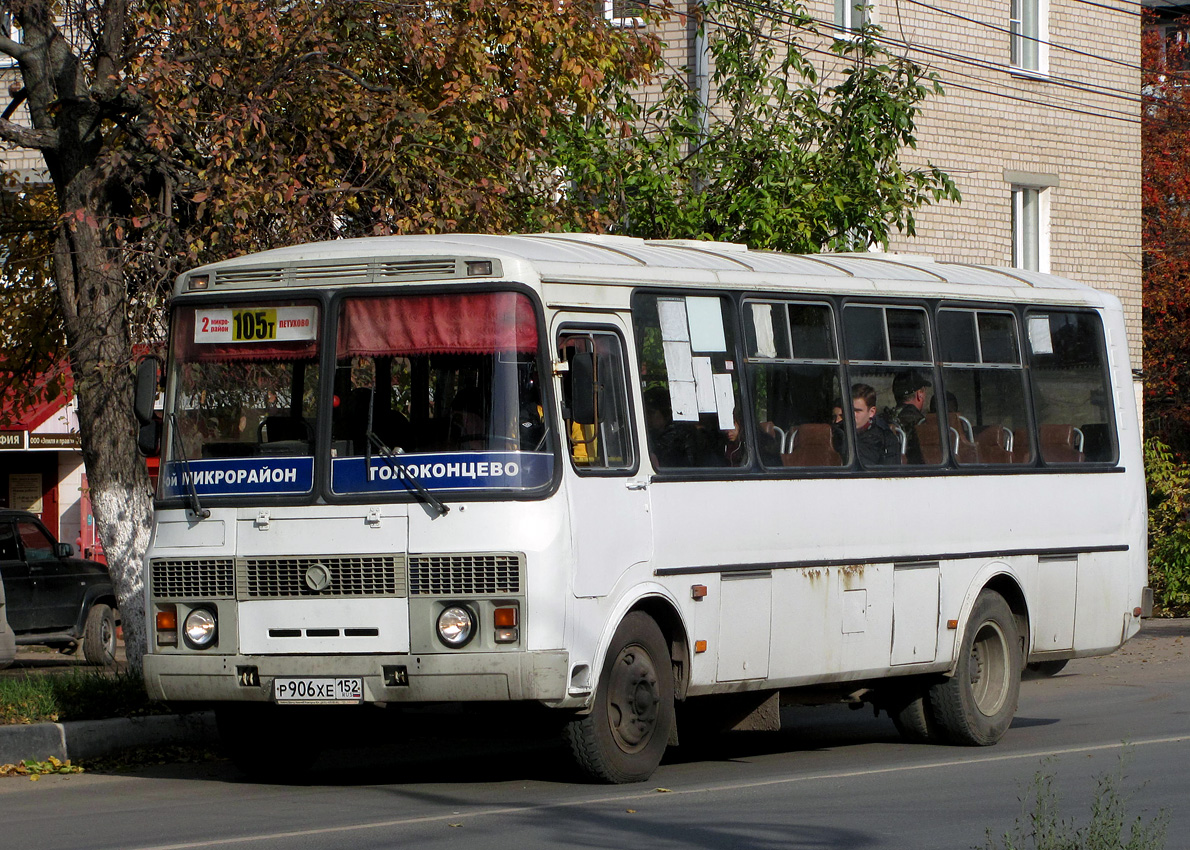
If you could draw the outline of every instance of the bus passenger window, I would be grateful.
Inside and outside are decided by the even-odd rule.
[[[936,388],[926,312],[920,308],[857,304],[847,304],[842,312],[849,387],[863,389],[862,396],[875,392],[877,414],[861,419],[857,411],[855,427],[862,430],[887,428],[897,435],[904,449],[899,458],[889,452],[866,451],[859,456],[864,466],[897,464],[934,465],[942,463],[958,449],[948,430],[944,430],[936,415],[930,415],[929,407]],[[864,445],[877,443],[872,435],[864,434]]]
[[[1026,312],[1034,407],[1036,412],[1041,460],[1047,464],[1090,462],[1114,463],[1118,457],[1111,388],[1107,372],[1107,361],[1102,324],[1099,315],[1090,311],[1039,309]]]
[[[563,434],[573,464],[580,470],[625,470],[635,468],[627,393],[625,360],[620,339],[615,333],[600,331],[566,331],[558,339],[559,358],[571,367],[563,373],[561,383]]]
[[[749,443],[740,441],[739,377],[736,370],[735,331],[732,302],[720,296],[668,295],[637,293],[633,298],[633,317],[640,363],[640,379],[650,457],[656,469],[751,466]]]
[[[848,454],[843,417],[844,403],[832,310],[828,304],[748,301],[745,305],[744,320],[747,377],[753,401],[753,419],[761,464],[771,467],[828,467],[845,465]]]
[[[1029,463],[1033,456],[1028,424],[1024,374],[1016,318],[1011,312],[944,308],[938,312],[938,328],[941,357],[947,429],[956,461],[959,465]]]

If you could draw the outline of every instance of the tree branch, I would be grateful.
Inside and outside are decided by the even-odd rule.
[[[11,143],[23,148],[45,151],[53,151],[57,149],[59,144],[59,137],[56,130],[37,130],[23,126],[7,120],[0,120],[0,140]]]
[[[4,35],[0,35],[0,53],[19,61],[30,51],[27,46],[13,40]]]

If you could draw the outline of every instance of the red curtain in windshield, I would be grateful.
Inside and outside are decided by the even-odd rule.
[[[346,299],[343,304],[339,328],[338,357],[434,354],[446,353],[481,354],[502,351],[533,352],[538,348],[537,327],[532,304],[526,296],[511,292]]]

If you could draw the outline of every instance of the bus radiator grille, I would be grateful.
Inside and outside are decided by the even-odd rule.
[[[238,598],[247,599],[300,597],[356,597],[407,596],[404,556],[391,555],[315,556],[240,559],[237,563],[236,580]]]
[[[218,598],[231,598],[234,594],[234,561],[230,558],[206,559],[171,559],[152,559],[150,569],[151,592],[156,597],[168,598],[183,597]]]
[[[409,592],[411,596],[500,595],[521,593],[524,556],[518,553],[498,554],[457,554],[411,555],[409,561]]]

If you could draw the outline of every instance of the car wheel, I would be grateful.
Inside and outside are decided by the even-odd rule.
[[[113,609],[106,604],[98,603],[89,610],[86,621],[83,640],[83,655],[90,664],[108,667],[115,665],[116,637],[116,621]]]

